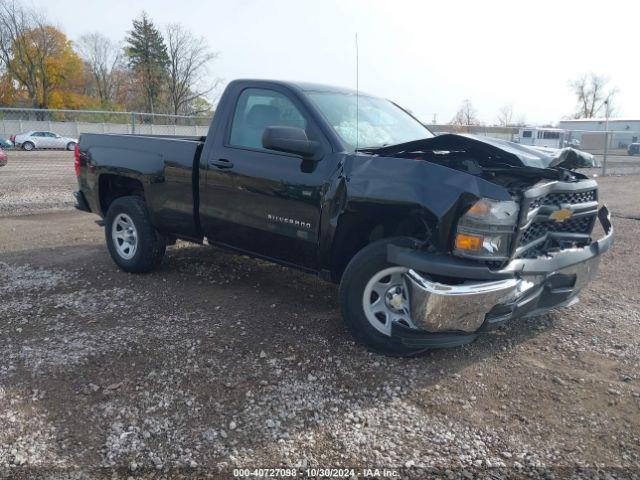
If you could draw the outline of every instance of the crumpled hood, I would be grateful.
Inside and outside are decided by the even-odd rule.
[[[474,135],[462,135],[475,141],[482,142],[490,146],[501,150],[517,158],[523,165],[538,168],[550,168],[558,166],[570,169],[577,168],[587,168],[600,166],[596,159],[592,154],[569,147],[560,149],[544,147],[527,146],[504,140],[493,138]]]
[[[570,169],[595,167],[599,165],[594,156],[588,153],[571,148],[556,149],[527,146],[495,138],[466,134],[442,134],[434,137],[391,146],[367,150],[378,155],[391,156],[402,152],[423,151],[439,151],[466,150],[470,152],[476,151],[484,156],[498,159],[502,162],[518,167],[529,167],[541,169],[559,167]]]

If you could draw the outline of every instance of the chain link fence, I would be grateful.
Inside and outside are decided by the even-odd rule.
[[[107,133],[192,136],[203,136],[207,134],[211,116],[188,116],[131,112],[16,108],[0,108],[0,137],[6,138],[29,131],[49,131],[65,137],[77,138],[83,133]],[[564,139],[563,144],[569,145],[576,139],[579,143],[579,148],[604,159],[605,143],[607,147],[606,161],[608,174],[640,174],[640,151],[634,156],[630,154],[629,145],[640,140],[640,132],[627,130],[621,131],[564,130],[562,135]],[[465,133],[496,138],[508,141],[519,141],[520,127],[502,127],[475,125],[461,126],[446,124],[427,124],[428,129],[437,134],[448,133]]]
[[[569,146],[591,153],[604,165],[600,168],[585,169],[584,173],[591,175],[640,175],[640,152],[628,147],[633,143],[637,143],[640,139],[640,132],[627,130],[610,130],[606,132],[589,130],[563,130],[558,141],[558,147]],[[520,142],[520,127],[494,127],[473,125],[469,126],[459,126],[447,124],[425,124],[434,134],[453,133],[466,133],[500,139],[513,142]]]
[[[170,135],[191,136],[201,136],[206,135],[211,117],[201,116],[189,116],[132,112],[42,109],[10,108],[0,108],[0,136],[7,138],[11,136],[29,131],[47,131],[56,133],[62,136],[76,138],[83,133],[104,133]]]
[[[594,130],[566,130],[565,136],[570,140],[574,139],[580,141],[580,148],[586,151],[599,154],[604,153],[605,145],[607,145],[607,149],[609,153],[613,153],[626,154],[629,146],[633,143],[637,143],[640,137],[640,132],[624,130],[592,131]]]
[[[633,148],[629,148],[632,143],[637,143],[640,136],[640,132],[625,130],[596,131],[590,130],[570,130],[565,130],[565,137],[568,142],[577,140],[580,149],[596,156],[600,161],[602,168],[588,170],[595,175],[640,175],[640,152],[635,152]]]
[[[186,116],[129,112],[11,108],[0,108],[0,136],[8,139],[12,136],[30,131],[43,131],[52,132],[65,137],[77,138],[84,133],[148,134],[159,135],[206,136],[211,118],[203,116]],[[8,164],[0,168],[0,216],[28,214],[46,210],[71,208],[75,202],[71,192],[77,187],[77,181],[74,173],[72,152],[66,151],[39,150],[33,151],[12,150],[8,152]]]

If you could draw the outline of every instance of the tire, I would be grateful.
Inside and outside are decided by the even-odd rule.
[[[135,196],[119,197],[111,203],[106,216],[105,233],[107,246],[112,259],[122,270],[132,273],[143,273],[151,271],[160,265],[166,249],[165,237],[158,233],[151,223],[145,202],[142,198]],[[129,230],[123,227],[131,224],[133,228]]]
[[[345,323],[355,340],[378,353],[395,356],[413,356],[424,351],[424,347],[419,349],[408,347],[394,340],[390,335],[390,331],[386,334],[381,332],[382,328],[375,328],[365,312],[365,292],[368,287],[369,282],[374,280],[377,275],[393,267],[402,268],[387,262],[387,245],[392,244],[402,246],[410,246],[414,243],[409,237],[395,237],[374,242],[365,247],[353,257],[344,272],[340,283],[339,292],[340,306]]]
[[[22,143],[22,149],[26,151],[31,151],[35,149],[35,145],[31,142],[29,141]]]
[[[75,149],[76,143],[77,142],[69,142],[66,146],[66,150],[68,150],[70,151]]]

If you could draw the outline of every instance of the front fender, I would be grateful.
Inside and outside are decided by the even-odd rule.
[[[346,159],[341,175],[332,184],[330,199],[323,210],[326,223],[321,240],[321,265],[335,273],[336,259],[345,253],[349,255],[355,244],[362,246],[366,239],[356,238],[372,225],[385,223],[388,218],[403,218],[407,216],[416,216],[426,220],[431,230],[431,240],[436,250],[443,252],[448,251],[451,232],[464,206],[482,197],[511,201],[511,196],[505,188],[473,175],[426,161],[401,158],[358,155],[349,155]]]
[[[444,252],[448,247],[450,235],[457,219],[462,212],[463,207],[482,197],[498,200],[512,200],[509,192],[503,187],[471,174],[426,161],[402,158],[366,156],[357,155],[351,157],[348,177],[347,204],[352,206],[364,203],[379,206],[390,206],[425,212],[431,216],[435,229],[433,240],[435,248]]]

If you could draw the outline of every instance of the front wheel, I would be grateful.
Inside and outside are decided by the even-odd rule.
[[[34,150],[35,146],[32,142],[27,141],[22,144],[22,148],[26,151],[30,151]]]
[[[158,233],[151,223],[145,202],[139,197],[131,196],[117,198],[110,206],[106,216],[105,233],[107,246],[113,260],[122,270],[133,273],[141,273],[150,271],[157,267],[161,262],[166,249],[166,243],[164,237]]]
[[[385,354],[404,356],[415,355],[425,349],[403,345],[392,338],[392,327],[394,323],[409,327],[414,327],[410,314],[408,288],[404,275],[409,269],[391,264],[387,260],[387,246],[391,244],[402,246],[412,246],[412,240],[406,237],[384,239],[370,244],[355,255],[348,265],[342,277],[339,290],[341,308],[345,323],[355,339],[374,351]]]
[[[66,150],[68,150],[70,151],[75,149],[76,143],[74,142],[69,142],[66,146]]]

